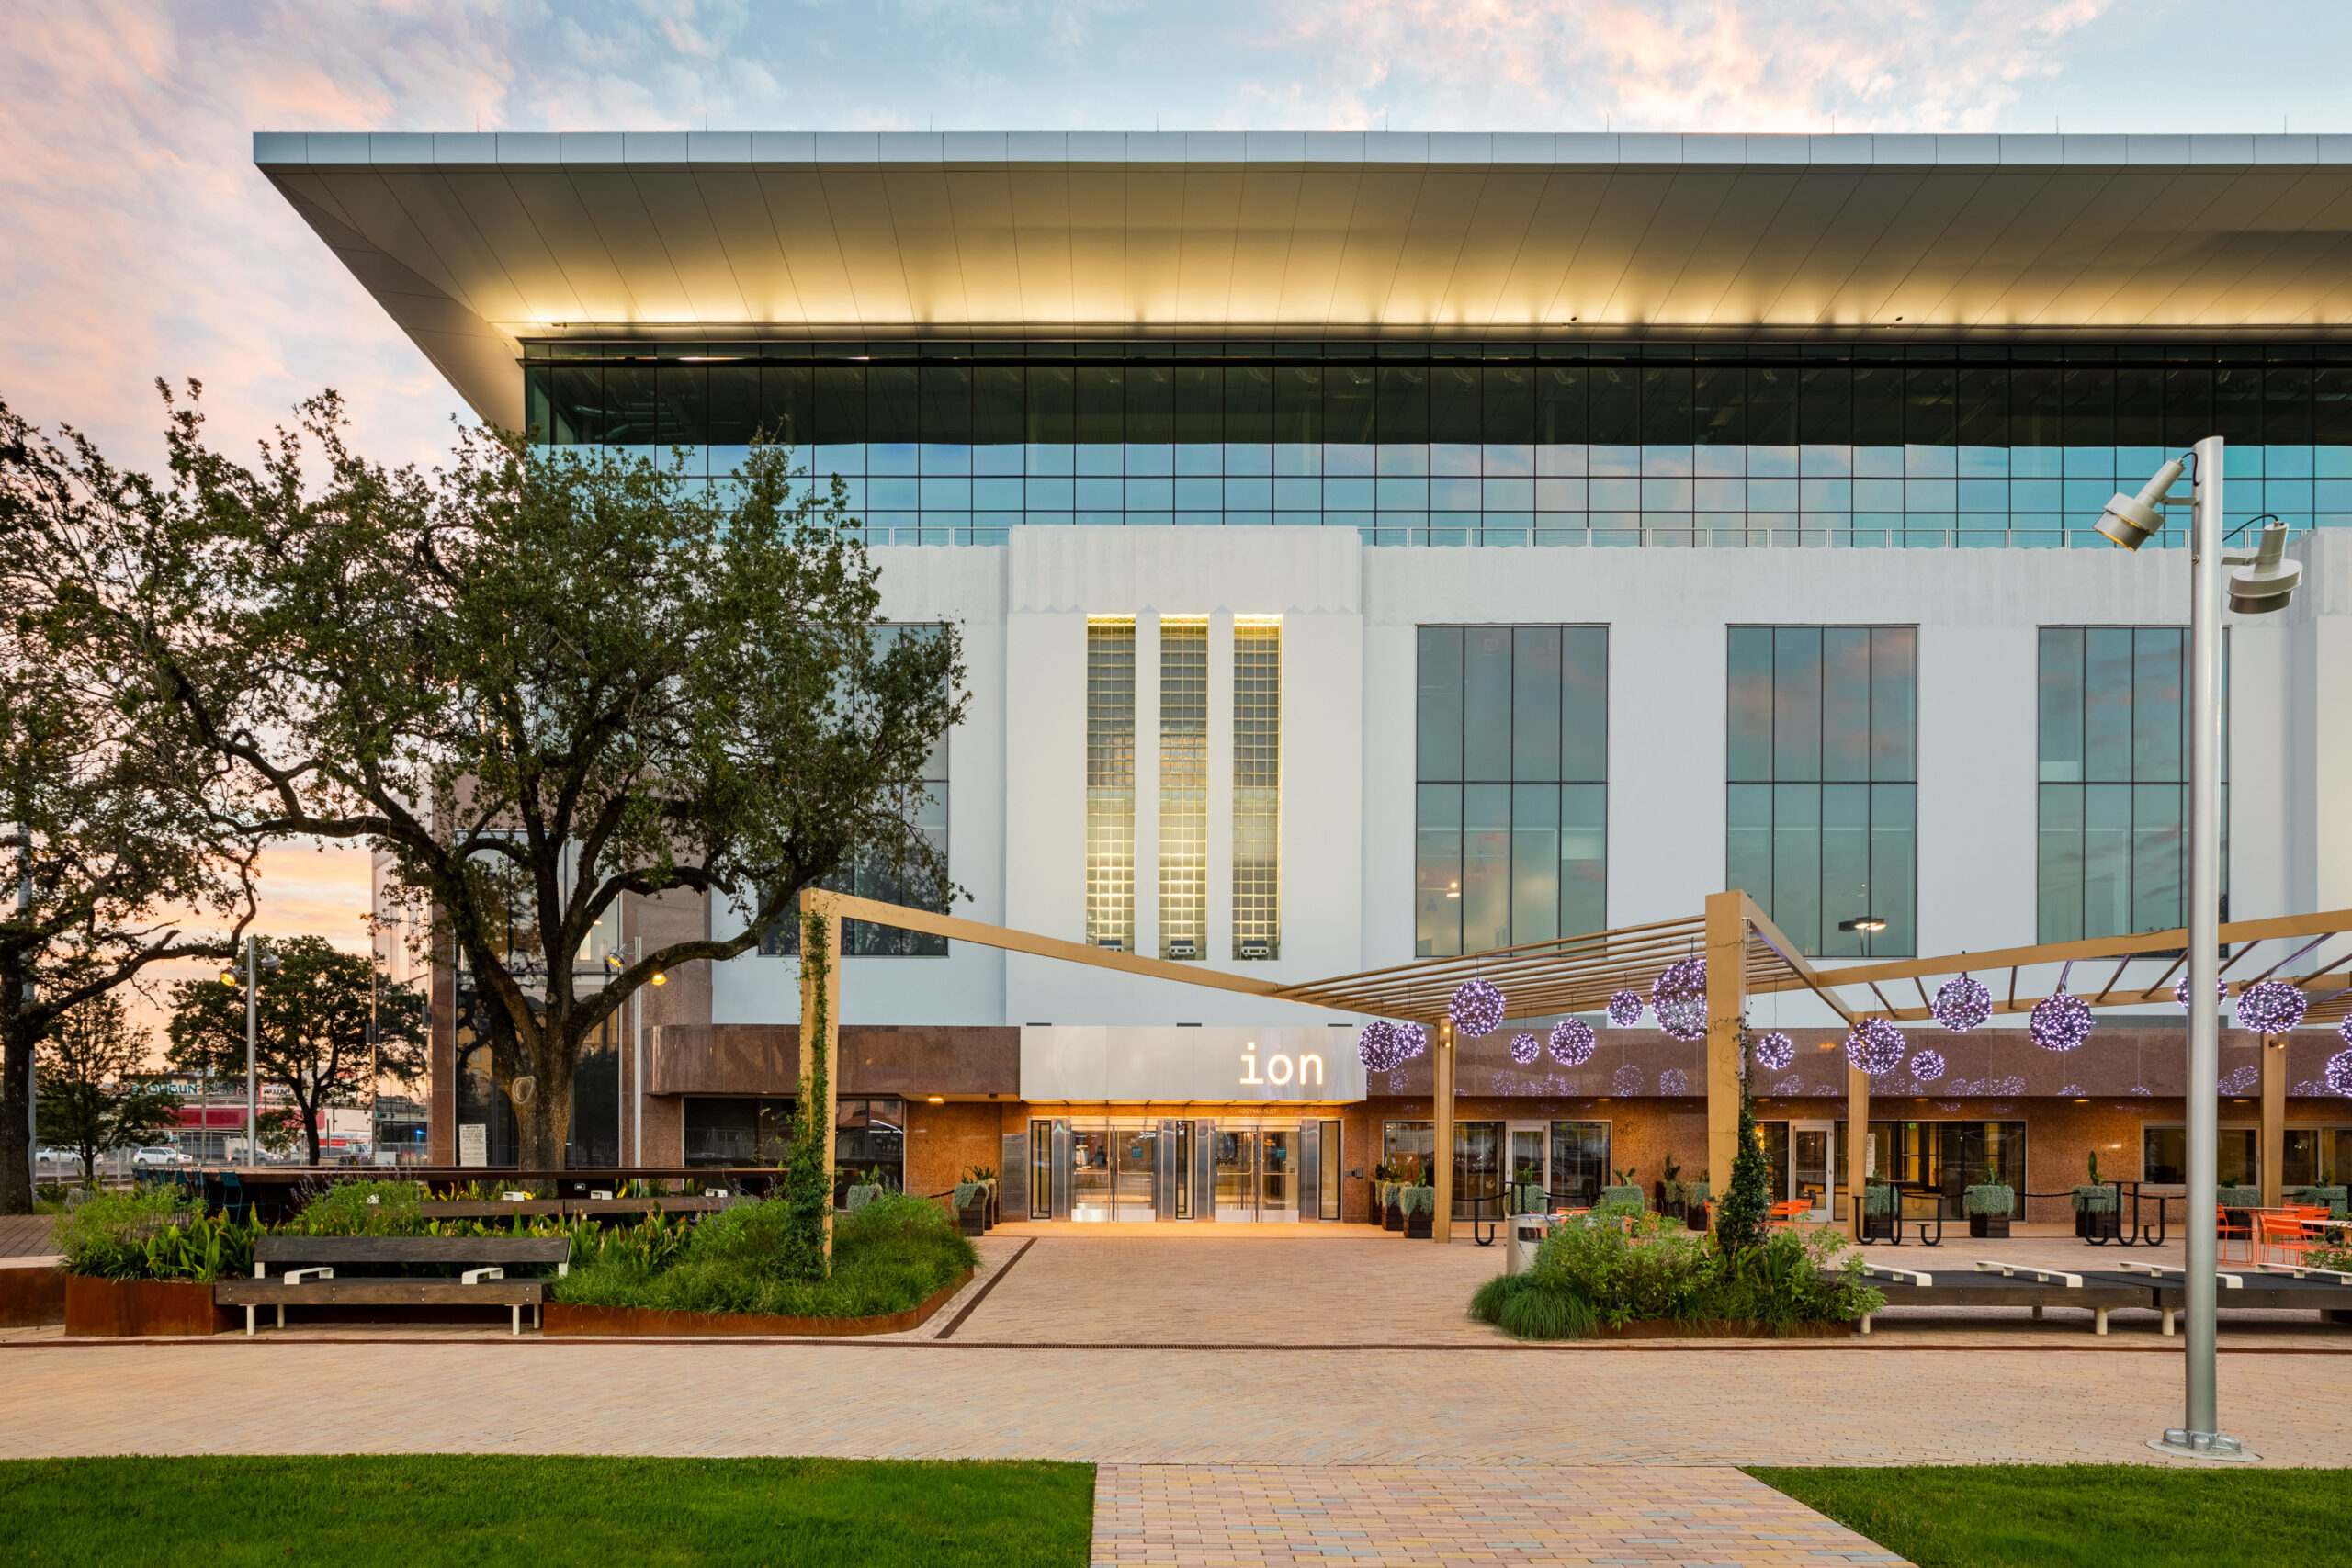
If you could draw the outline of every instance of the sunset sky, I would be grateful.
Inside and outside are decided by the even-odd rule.
[[[120,460],[151,466],[160,454],[153,378],[199,378],[217,436],[243,444],[322,385],[349,399],[361,449],[383,459],[428,461],[446,446],[460,402],[251,165],[254,130],[1252,129],[2115,131],[2352,131],[2342,80],[2352,8],[2334,3],[2075,0],[1193,0],[1182,5],[1014,0],[863,0],[856,4],[597,0],[514,5],[422,0],[311,6],[259,0],[14,0],[0,85],[0,398],[41,425],[79,425]],[[365,852],[283,849],[270,858],[264,930],[318,932],[357,946],[368,883]]]

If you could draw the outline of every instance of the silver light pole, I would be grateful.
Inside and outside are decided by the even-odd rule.
[[[2228,574],[2228,607],[2244,615],[2284,609],[2300,581],[2301,565],[2284,560],[2285,525],[2274,519],[2265,528],[2256,555],[2224,555],[2224,440],[2213,435],[2196,444],[2191,531],[2189,863],[2187,919],[2188,1071],[2184,1298],[2186,1349],[2184,1424],[2148,1444],[2160,1451],[2210,1459],[2253,1460],[2237,1439],[2219,1432],[2216,1385],[2219,904],[2221,896],[2222,620],[2225,568],[2251,568]],[[2118,493],[2109,503],[2098,529],[2113,542],[2133,551],[2163,528],[2161,507],[2185,504],[2166,495],[2185,468],[2177,459],[2164,464],[2136,498]]]
[[[257,1099],[257,991],[258,958],[257,937],[248,932],[246,942],[246,995],[247,1054],[246,1057],[247,1162],[249,1167],[258,1168]]]
[[[28,821],[12,824],[14,840],[18,852],[20,875],[17,896],[17,914],[20,922],[29,930],[33,899],[32,850],[32,829]],[[39,1192],[38,1089],[38,1061],[28,1064],[28,1191]],[[32,1007],[37,998],[37,990],[28,964],[20,998],[27,1010]]]

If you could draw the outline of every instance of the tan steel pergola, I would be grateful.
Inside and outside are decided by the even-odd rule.
[[[1744,891],[1709,895],[1702,915],[1288,985],[837,893],[812,889],[802,895],[802,909],[827,920],[827,1083],[837,1084],[841,920],[851,918],[1007,951],[1290,1003],[1420,1023],[1430,1037],[1435,1144],[1433,1238],[1450,1238],[1454,1111],[1457,1051],[1447,1003],[1461,983],[1481,976],[1503,990],[1510,1021],[1597,1010],[1619,989],[1646,993],[1667,965],[1693,955],[1708,959],[1705,1059],[1710,1168],[1728,1174],[1736,1148],[1741,1034],[1749,997],[1807,990],[1849,1027],[1867,1016],[1909,1021],[1930,1017],[1931,982],[1967,971],[1986,983],[1996,1014],[2026,1011],[2062,986],[2096,1009],[2167,999],[2185,963],[2186,929],[1824,969],[1808,961]],[[2308,1022],[2334,1022],[2352,1011],[2352,909],[2222,924],[2222,976],[2233,994],[2267,978],[2288,981],[2311,998]],[[800,1073],[814,1066],[817,969],[803,962]],[[1848,1125],[1869,1126],[1870,1078],[1849,1066]],[[1860,1192],[1866,1182],[1867,1139],[1849,1137],[1849,1190]],[[2132,964],[2170,959],[2157,977],[2126,976]],[[2266,1185],[2278,1181],[2279,1151],[2264,1149]],[[828,1167],[833,1158],[831,1107],[825,1118]],[[2059,965],[2057,984],[2034,972]],[[2070,983],[2080,966],[2087,983]],[[1868,1001],[1840,995],[1860,989]]]

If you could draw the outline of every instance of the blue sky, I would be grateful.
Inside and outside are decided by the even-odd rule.
[[[2352,17],[2346,5],[2156,0],[1298,0],[1261,4],[891,0],[752,5],[741,0],[504,5],[441,0],[317,5],[16,0],[0,92],[0,396],[40,423],[76,423],[127,459],[152,462],[157,448],[152,377],[200,377],[218,433],[258,436],[304,392],[332,384],[351,399],[363,449],[394,458],[430,458],[461,406],[249,164],[254,129],[1241,129],[1859,130],[2352,130],[2341,78]]]

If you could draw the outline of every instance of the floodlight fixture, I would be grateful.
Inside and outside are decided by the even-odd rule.
[[[2300,563],[2286,560],[2282,556],[2289,530],[2283,521],[2273,517],[2264,525],[2256,554],[2252,558],[2224,557],[2225,563],[2237,566],[2227,579],[2227,598],[2229,610],[2245,615],[2268,614],[2285,608],[2299,586],[2303,570]]]
[[[1883,918],[1868,914],[1838,922],[1838,930],[1842,932],[1856,932],[1873,933],[1884,931],[1888,923]]]
[[[2176,457],[2162,466],[2135,498],[2118,491],[2107,504],[2097,527],[2110,541],[2129,550],[2137,550],[2145,540],[2163,530],[2162,509],[2166,504],[2168,491],[2185,473],[2185,464]]]

